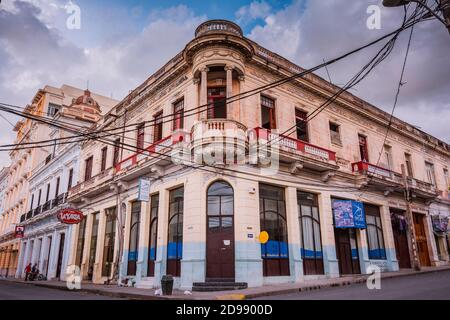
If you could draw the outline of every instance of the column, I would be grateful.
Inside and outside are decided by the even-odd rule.
[[[81,275],[83,280],[87,279],[89,265],[90,245],[92,232],[93,218],[93,214],[87,214],[86,218],[85,216],[86,222],[84,238],[84,246],[82,255],[81,268]]]
[[[102,265],[104,246],[105,236],[106,220],[106,216],[105,211],[103,208],[99,213],[99,223],[97,237],[96,255],[95,259],[92,283],[101,283],[102,273]]]
[[[368,254],[368,249],[367,234],[366,229],[362,229],[358,230],[355,230],[357,238],[358,250],[359,260],[360,264],[361,274],[366,274],[370,265],[370,262]]]
[[[261,255],[261,246],[259,241],[260,227],[259,194],[258,183],[253,181],[236,179],[235,183],[233,184],[235,205],[234,216],[235,242],[235,276],[236,282],[246,282],[249,287],[257,287],[263,285],[263,267]]]
[[[301,256],[300,246],[301,242],[300,238],[299,217],[297,202],[297,189],[293,187],[287,187],[286,190],[286,210],[287,228],[288,234],[289,250],[290,270],[291,276],[295,282],[301,281],[303,276],[303,264]]]
[[[189,100],[185,101],[185,106],[191,106],[191,110],[192,109],[198,108],[200,104],[199,97],[199,92],[200,78],[194,78],[193,81],[193,89],[191,92],[191,97]],[[189,120],[189,116],[184,119],[186,128],[190,128],[194,122],[190,122],[193,120]],[[194,118],[195,120],[199,120],[200,118],[200,114],[202,113],[196,113]]]
[[[399,266],[396,254],[395,243],[392,226],[389,206],[385,205],[380,207],[380,213],[382,221],[383,235],[385,245],[387,264],[387,271],[399,271]]]
[[[48,247],[48,236],[46,235],[44,235],[42,239],[40,256],[39,260],[40,262],[38,266],[40,273],[44,274],[45,272],[45,266],[47,262],[45,261],[47,257]]]
[[[155,265],[154,282],[154,287],[160,287],[160,282],[162,275],[166,275],[167,257],[167,248],[168,226],[168,211],[169,191],[161,188],[159,195],[158,222],[157,254],[156,255]]]
[[[207,74],[209,70],[207,67],[205,67],[201,69],[201,74],[200,93],[200,106],[204,106],[206,105],[207,101]],[[205,112],[200,113],[200,118],[198,119],[202,120],[207,119],[207,111],[203,111]],[[201,110],[206,110],[205,106],[205,108]]]
[[[242,99],[235,103],[235,107],[236,105],[238,109],[237,115],[238,114],[239,119],[237,121],[241,122],[241,123],[245,122],[243,111],[244,107],[246,103],[245,100],[247,99]],[[241,95],[244,91],[245,93],[245,76],[242,75],[238,77],[239,83],[239,92]]]
[[[126,201],[126,212],[124,225],[123,248],[122,256],[119,263],[119,280],[122,281],[124,277],[127,277],[128,271],[128,265],[127,267],[128,261],[129,247],[130,237],[131,217],[131,213],[132,203],[128,201]]]
[[[226,88],[227,108],[226,106],[227,112],[227,118],[230,119],[237,120],[235,119],[234,118],[234,103],[229,103],[228,100],[233,94],[232,82],[233,66],[226,65],[224,69],[226,72]]]
[[[432,266],[439,266],[439,259],[437,251],[436,244],[434,238],[434,233],[432,228],[431,218],[429,214],[425,215],[423,215],[423,219],[422,220],[424,224],[425,233],[426,235],[427,243],[431,265]],[[423,265],[420,266],[424,267]]]
[[[198,172],[190,175],[184,186],[183,230],[183,248],[181,264],[181,289],[191,289],[193,282],[201,282],[205,281],[206,265],[206,203],[205,184],[203,178],[203,174]]]
[[[15,276],[15,278],[20,278],[22,277],[23,269],[25,268],[24,261],[26,253],[26,247],[27,243],[23,241],[21,241],[20,246],[20,250],[19,255],[18,264]]]
[[[335,277],[339,277],[339,267],[337,258],[336,254],[335,239],[333,221],[331,202],[331,196],[329,192],[324,192],[318,195],[320,222],[322,241],[323,252],[324,266],[324,270],[326,275],[331,278]]]
[[[6,268],[5,276],[8,277],[9,275],[10,270],[11,266],[11,255],[12,247],[8,246],[6,247],[5,262],[5,270]]]
[[[58,230],[54,230],[52,236],[52,242],[55,244],[51,246],[50,251],[51,249],[50,255],[48,271],[47,279],[51,280],[55,278],[56,277],[57,269],[58,257],[60,241],[60,237],[57,231]],[[55,279],[58,280],[60,279]]]
[[[150,202],[146,202],[142,201],[141,204],[140,220],[139,231],[139,237],[138,258],[136,270],[136,282],[139,283],[141,279],[147,277],[147,265],[149,249],[148,247],[149,239],[150,214]]]

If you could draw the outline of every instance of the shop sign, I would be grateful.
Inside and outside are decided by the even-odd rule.
[[[366,224],[364,206],[362,202],[350,200],[334,200],[333,203],[334,223],[336,228],[349,228],[366,229]]]
[[[15,238],[23,238],[24,236],[24,231],[25,227],[23,226],[16,226],[15,229]]]
[[[84,216],[82,212],[76,209],[70,208],[64,208],[66,209],[62,209],[57,212],[57,217],[60,222],[66,224],[77,224],[81,222],[84,218]]]
[[[150,184],[150,179],[142,178],[139,179],[138,196],[138,201],[142,201],[147,202],[150,200],[150,188],[151,182]]]

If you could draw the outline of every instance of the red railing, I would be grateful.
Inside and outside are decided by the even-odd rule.
[[[190,134],[183,132],[179,132],[173,134],[158,141],[145,148],[145,151],[140,151],[132,155],[117,163],[115,167],[116,172],[117,172],[134,165],[139,162],[139,161],[152,155],[152,154],[156,154],[156,156],[166,148],[170,147],[178,143],[190,138]]]
[[[359,162],[352,163],[352,172],[360,172],[360,173],[364,172],[368,172],[368,173],[380,175],[389,178],[395,177],[396,173],[388,169],[363,161],[359,161]]]
[[[336,161],[336,153],[327,149],[296,139],[286,136],[273,133],[269,130],[259,127],[254,129],[256,133],[258,139],[266,140],[269,146],[271,145],[271,142],[278,144],[281,147],[285,147],[299,151],[305,154],[308,154],[329,160]]]

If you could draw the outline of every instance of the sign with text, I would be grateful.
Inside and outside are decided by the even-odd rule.
[[[60,222],[66,224],[77,224],[81,222],[84,218],[84,216],[82,212],[76,209],[70,208],[64,208],[66,209],[62,209],[57,212],[57,217]]]
[[[24,231],[25,227],[23,226],[16,226],[15,229],[15,238],[23,238],[24,236]]]
[[[139,181],[138,197],[138,201],[142,201],[147,202],[150,200],[150,185],[151,187],[150,179],[146,178],[140,178]]]
[[[338,228],[351,228],[366,229],[366,223],[364,207],[363,203],[361,202],[350,200],[333,200],[333,208],[335,227]]]

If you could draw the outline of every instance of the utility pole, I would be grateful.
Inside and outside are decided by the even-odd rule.
[[[404,188],[405,190],[406,216],[407,225],[408,231],[407,236],[408,234],[409,250],[410,258],[412,262],[411,266],[412,265],[415,270],[419,271],[421,270],[420,261],[418,257],[416,236],[413,215],[410,202],[411,200],[409,187],[405,167],[402,163],[401,168]]]

